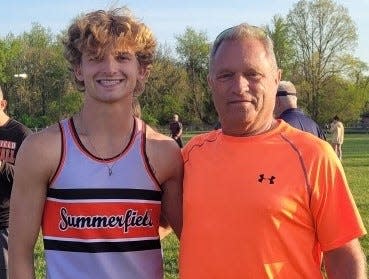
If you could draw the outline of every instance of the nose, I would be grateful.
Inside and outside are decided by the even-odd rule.
[[[236,94],[245,94],[249,89],[249,83],[246,77],[242,74],[236,74],[235,78],[234,79],[232,91]]]
[[[109,54],[104,57],[103,65],[103,71],[108,74],[113,74],[117,72],[117,64],[118,64],[114,56],[110,54]]]

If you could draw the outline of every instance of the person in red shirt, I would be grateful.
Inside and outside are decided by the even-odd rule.
[[[215,39],[210,58],[208,81],[222,128],[193,138],[183,148],[184,168],[183,197],[183,226],[180,245],[180,279],[266,278],[304,278],[308,279],[323,278],[321,270],[322,256],[328,278],[366,278],[366,261],[358,239],[366,233],[348,186],[342,165],[329,144],[315,136],[297,129],[280,120],[273,119],[273,113],[277,90],[281,75],[277,65],[271,40],[262,29],[246,24],[240,24],[224,31]]]

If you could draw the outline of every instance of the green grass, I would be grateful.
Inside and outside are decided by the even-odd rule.
[[[344,144],[343,145],[343,164],[350,187],[363,220],[365,227],[369,229],[369,134],[353,134],[351,135],[346,135]],[[178,251],[179,243],[173,233],[162,241],[162,245],[164,252],[164,259],[165,279],[174,279],[178,278]],[[39,237],[36,247],[35,257],[36,273],[36,278],[45,278],[45,265],[43,257],[43,250],[41,241]],[[369,236],[365,236],[360,240],[367,259],[369,259]],[[194,135],[189,133],[183,136],[185,142]]]
[[[353,134],[351,135],[346,135],[343,147],[343,164],[349,184],[357,206],[367,230],[369,230],[369,134]],[[365,235],[361,240],[362,247],[367,258],[367,262],[368,268],[369,250],[369,236]]]

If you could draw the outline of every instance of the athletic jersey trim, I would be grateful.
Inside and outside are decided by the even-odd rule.
[[[52,250],[74,252],[101,253],[104,252],[127,252],[158,249],[161,249],[160,239],[152,240],[126,241],[96,242],[67,241],[52,240],[44,238],[44,246],[46,250]]]
[[[200,148],[207,143],[211,143],[216,141],[218,137],[222,132],[223,131],[219,130],[215,132],[214,137],[215,138],[207,138],[205,139],[200,143],[193,144],[190,149],[189,149],[187,153],[189,155],[185,158],[184,159],[184,164],[185,164],[189,161],[190,155],[193,149],[198,148]]]
[[[84,199],[105,200],[132,199],[143,200],[156,201],[161,201],[161,192],[153,190],[137,189],[108,189],[104,188],[90,189],[59,189],[49,188],[47,192],[47,198],[66,200],[82,200]]]
[[[161,190],[160,183],[157,179],[149,161],[146,150],[146,123],[144,122],[142,122],[143,126],[142,127],[142,140],[141,153],[144,159],[144,163],[147,171],[148,171],[148,173],[157,187]]]
[[[61,138],[60,136],[61,142],[61,149],[59,162],[55,172],[49,181],[49,186],[52,185],[56,178],[59,174],[62,168],[62,165],[64,165],[65,156],[65,152],[66,140],[61,123],[62,122],[58,122],[58,124],[60,132]]]
[[[137,127],[136,119],[134,118],[133,117],[134,122],[129,141],[125,148],[118,154],[112,157],[108,158],[102,158],[95,155],[90,152],[85,146],[82,142],[79,136],[75,126],[73,118],[71,117],[68,121],[68,125],[69,125],[72,137],[75,142],[76,146],[85,154],[92,158],[93,159],[98,161],[101,162],[109,163],[123,156],[130,148],[133,144],[136,133]]]
[[[306,167],[304,163],[303,158],[298,147],[289,139],[282,133],[280,133],[281,138],[287,142],[295,152],[297,155],[301,165],[303,172],[305,180],[305,184],[307,191],[309,195],[309,201],[310,201],[312,193],[312,187],[309,183]]]

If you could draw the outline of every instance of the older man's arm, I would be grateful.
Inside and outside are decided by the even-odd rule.
[[[348,242],[340,247],[329,251],[324,252],[324,263],[326,268],[327,274],[329,279],[366,279],[367,277],[366,259],[359,242],[357,238],[353,240]]]

